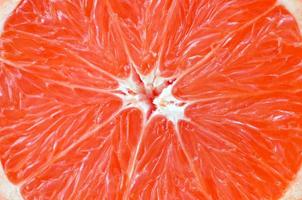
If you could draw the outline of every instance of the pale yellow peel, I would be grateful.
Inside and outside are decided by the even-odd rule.
[[[20,193],[19,187],[14,185],[10,183],[5,174],[2,166],[0,162],[0,199],[4,198],[4,200],[21,200],[23,199]],[[284,195],[280,200],[302,200],[302,168],[301,168],[294,180],[290,185]],[[278,0],[278,4],[285,7],[295,18],[300,29],[302,35],[302,0]],[[4,28],[5,22],[12,12],[20,2],[20,0],[0,0],[0,34],[2,33]]]
[[[290,185],[285,193],[282,198],[279,199],[282,200],[302,200],[302,167],[296,176],[294,180]]]
[[[19,187],[12,184],[8,179],[3,169],[1,162],[0,163],[0,200],[23,200],[22,196],[20,192],[20,188]],[[0,0],[0,36],[3,31],[4,26],[5,22],[12,12],[20,2],[20,0]]]
[[[20,192],[20,188],[14,185],[8,180],[7,176],[6,176],[1,163],[0,164],[0,199],[3,200],[23,200],[22,196]]]
[[[302,200],[302,168],[301,166],[300,170],[293,181],[288,188],[284,194],[283,197],[280,198],[280,200]],[[302,0],[278,0],[277,3],[277,4],[282,6],[286,8],[293,16],[295,18],[300,30],[301,35],[302,33]]]
[[[20,2],[20,0],[0,0],[0,35],[3,31],[4,25],[6,20],[10,15],[12,12]]]
[[[301,35],[302,33],[302,0],[278,0],[277,3],[277,4],[285,7],[293,16],[296,20],[300,30]]]

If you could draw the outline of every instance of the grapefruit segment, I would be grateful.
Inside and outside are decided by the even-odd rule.
[[[53,157],[60,153],[92,129],[105,121],[121,106],[121,101],[115,97],[93,92],[89,92],[78,89],[73,90],[67,87],[62,87],[55,84],[47,84],[35,76],[6,67],[2,74],[7,76],[1,86],[1,92],[4,97],[9,97],[4,99],[13,99],[13,101],[1,101],[1,111],[2,115],[0,116],[1,128],[0,150],[2,157],[3,167],[13,183],[18,183],[32,176],[33,174],[51,161]],[[49,94],[41,95],[41,91],[47,90]],[[22,79],[18,78],[22,75]]]
[[[132,20],[119,14],[119,12],[115,12],[119,17],[124,32],[128,42],[128,47],[132,47],[133,57],[137,59],[136,64],[142,68],[142,73],[146,74],[155,68],[161,67],[161,74],[165,74],[165,76],[170,76],[179,71],[175,67],[180,68],[187,67],[192,65],[203,57],[216,42],[224,38],[227,33],[236,29],[261,14],[274,5],[275,0],[257,1],[248,2],[239,0],[226,3],[225,1],[217,0],[209,2],[207,1],[161,1],[145,2],[141,8],[142,11],[135,17],[139,19]],[[134,9],[138,5],[142,5],[142,3],[135,3]],[[128,34],[130,28],[131,32]],[[117,3],[118,5],[123,3]]]
[[[89,63],[87,67],[96,65],[95,70],[99,69],[120,76],[127,76],[127,56],[117,40],[119,37],[113,27],[109,27],[110,34],[106,34],[107,38],[99,42],[93,39],[98,38],[98,37],[91,27],[94,23],[90,21],[88,17],[84,15],[84,11],[80,3],[59,1],[46,1],[42,2],[36,1],[31,1],[29,2],[23,1],[14,15],[10,19],[12,27],[8,21],[6,29],[12,33],[17,44],[13,43],[13,45],[22,44],[22,48],[30,48],[32,44],[26,45],[26,42],[36,43],[26,39],[26,34],[33,38],[38,42],[42,42],[44,46],[40,44],[41,51],[33,53],[43,56],[41,52],[49,53],[60,52],[60,50],[56,50],[56,48],[62,48],[66,50],[65,54],[72,53],[76,57],[85,62],[85,64]],[[55,43],[57,46],[48,47],[44,45],[50,45]],[[103,6],[104,3],[100,3],[95,6]],[[102,26],[101,28],[101,32],[106,32]],[[18,37],[19,34],[24,34],[25,36],[21,37]],[[29,22],[25,24],[21,22],[22,20]],[[114,59],[117,57],[119,58],[118,62]],[[88,34],[84,31],[91,30]],[[102,19],[103,20],[109,20],[108,18]],[[20,50],[21,54],[25,51]],[[114,49],[119,47],[119,50]],[[60,54],[55,55],[59,56]]]
[[[25,198],[30,199],[38,197],[44,199],[96,199],[101,196],[110,199],[119,199],[122,197],[124,188],[128,178],[127,172],[132,155],[137,144],[139,133],[142,126],[142,114],[136,109],[127,109],[119,114],[107,124],[95,132],[89,137],[83,140],[76,145],[66,154],[56,159],[42,171],[23,185],[21,189],[22,193],[25,194]]]
[[[2,130],[3,134],[6,133],[4,138],[1,138],[0,142],[1,146],[0,151],[3,156],[2,156],[4,168],[14,183],[17,183],[30,177],[44,166],[51,162],[53,158],[60,154],[65,154],[70,145],[81,138],[90,130],[110,117],[110,116],[114,111],[113,102],[109,104],[88,106],[87,107],[79,106],[57,105],[50,102],[47,104],[52,108],[49,113],[39,109],[39,113],[33,114],[28,114],[16,125],[6,129]],[[37,147],[44,147],[41,149]]]
[[[16,31],[8,31],[3,33],[3,37],[7,37],[11,39],[3,42],[2,45],[6,50],[1,52],[5,58],[1,58],[2,62],[6,63],[15,67],[34,74],[44,78],[59,81],[63,81],[69,83],[79,84],[89,86],[93,86],[96,88],[104,88],[113,87],[117,84],[114,79],[117,79],[105,70],[95,65],[71,50],[69,50],[61,46],[54,42],[50,42],[34,34],[22,32],[18,32],[19,37],[16,37]],[[32,61],[32,57],[36,57],[36,61]],[[37,53],[36,49],[40,49]]]
[[[140,198],[145,199],[191,199],[206,198],[206,194],[203,190],[189,163],[182,148],[179,143],[175,133],[175,129],[173,124],[162,116],[154,117],[147,126],[141,144],[141,148],[137,157],[135,168],[129,188],[129,199],[136,199]]]
[[[166,76],[177,76],[184,69],[191,68],[204,59],[207,54],[211,52],[213,48],[223,40],[229,33],[238,29],[256,18],[274,7],[274,1],[254,1],[250,2],[242,1],[233,1],[229,2],[217,0],[219,1],[181,1],[176,12],[176,16],[168,30],[172,34],[167,38],[168,47],[163,58],[161,65],[162,73]]]
[[[200,99],[222,97],[232,95],[244,95],[252,92],[255,93],[269,91],[292,91],[294,93],[301,81],[299,77],[301,73],[301,67],[300,67],[302,47],[302,39],[293,17],[291,17],[287,11],[279,7],[248,26],[229,35],[214,51],[215,53],[207,57],[201,66],[191,70],[185,70],[180,76],[174,88],[174,94],[178,97],[185,99]],[[290,32],[288,32],[288,27],[292,27]],[[280,39],[286,35],[286,39]]]
[[[300,166],[301,159],[289,160],[291,157],[296,158],[301,152],[301,142],[300,133],[289,133],[285,130],[280,133],[276,130],[263,130],[259,134],[259,129],[247,128],[242,121],[240,125],[221,122],[211,122],[207,119],[206,122],[191,122],[181,124],[180,132],[191,157],[196,158],[195,164],[200,171],[202,177],[205,181],[210,189],[210,193],[214,199],[219,198],[231,199],[225,191],[230,191],[235,190],[228,184],[228,181],[239,184],[236,193],[239,193],[238,199],[244,199],[243,195],[248,199],[256,199],[260,197],[276,199],[281,195],[279,188],[287,185],[296,171]],[[286,135],[288,141],[280,140],[280,135]],[[287,146],[295,143],[294,147]],[[263,185],[262,187],[254,187],[256,186]]]

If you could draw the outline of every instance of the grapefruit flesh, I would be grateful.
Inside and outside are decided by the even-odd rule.
[[[297,18],[279,2],[272,0],[231,0],[195,0],[137,1],[42,0],[22,0],[6,21],[0,39],[0,157],[4,172],[11,185],[17,187],[23,199],[186,199],[241,200],[278,199],[282,197],[295,178],[300,168],[302,159],[302,77],[302,39]]]

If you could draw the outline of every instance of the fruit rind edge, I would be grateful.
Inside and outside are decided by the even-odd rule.
[[[14,185],[10,182],[5,174],[4,170],[1,163],[0,166],[0,198],[3,198],[0,200],[23,200],[22,196],[20,192],[20,188],[19,187]]]
[[[284,194],[280,199],[281,200],[302,200],[302,167],[301,167],[295,178],[291,184],[289,186],[287,190]]]
[[[302,0],[277,0],[277,5],[283,6],[286,9],[291,13],[297,22],[298,25],[300,30],[300,34],[302,35]]]
[[[4,1],[0,1],[0,35],[3,31],[3,30],[5,23],[7,19],[20,2],[22,0],[2,0]]]
[[[281,200],[302,200],[302,165],[301,167],[295,178],[289,186],[284,194],[280,199]],[[302,0],[277,0],[277,5],[283,6],[286,9],[290,12],[295,19],[299,27],[300,33],[302,37]]]

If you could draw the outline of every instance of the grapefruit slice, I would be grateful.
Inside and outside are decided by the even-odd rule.
[[[19,1],[2,1],[1,11],[0,64],[0,192],[4,199],[77,199],[81,200],[110,199],[191,199],[219,200],[302,199],[301,189],[302,135],[302,109],[301,98],[302,72],[301,1],[247,0],[167,0],[163,1],[89,0],[23,0]]]

